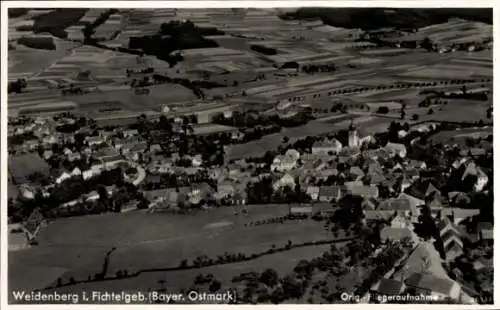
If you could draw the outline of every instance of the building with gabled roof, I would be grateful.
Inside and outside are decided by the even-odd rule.
[[[398,155],[399,157],[404,158],[406,157],[407,151],[405,145],[403,144],[388,142],[384,148],[388,153],[391,157]]]
[[[460,299],[461,289],[460,285],[456,282],[450,279],[440,278],[430,273],[415,273],[410,276],[405,282],[408,287],[413,288],[419,293],[427,295],[435,296],[439,300],[444,300],[449,299],[457,301]]]
[[[477,166],[474,162],[470,162],[467,166],[462,176],[462,180],[464,180],[467,176],[471,175],[477,177],[477,181],[474,185],[474,190],[478,192],[482,190],[486,185],[488,182],[488,177],[487,175],[481,167]]]
[[[342,196],[342,192],[340,187],[338,186],[320,186],[319,189],[318,196],[318,200],[324,202],[329,202],[333,200],[338,201]]]
[[[342,144],[336,139],[329,140],[327,139],[323,139],[325,140],[315,142],[312,147],[312,154],[326,154],[328,155],[329,153],[338,154],[342,149]]]

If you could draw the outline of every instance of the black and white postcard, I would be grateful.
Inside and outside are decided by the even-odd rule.
[[[30,304],[112,305],[197,304],[289,304],[467,304],[471,307],[494,303],[493,217],[493,3],[484,3],[484,7],[421,7],[416,1],[396,7],[377,6],[376,1],[353,2],[351,7],[335,7],[335,0],[321,6],[286,7],[222,1],[215,7],[203,7],[203,2],[169,7],[168,1],[130,8],[126,2],[100,1],[71,6],[34,0],[28,5],[2,4],[4,63],[2,115],[2,207],[4,263],[2,287],[9,305]]]

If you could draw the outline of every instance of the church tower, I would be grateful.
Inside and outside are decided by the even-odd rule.
[[[348,139],[348,146],[352,148],[360,147],[359,146],[359,140],[358,133],[353,121],[351,119],[351,122],[349,126]]]

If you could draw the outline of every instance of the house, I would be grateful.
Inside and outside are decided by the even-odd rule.
[[[118,165],[124,161],[125,161],[125,157],[121,155],[115,155],[117,156],[113,156],[105,157],[101,158],[102,166],[103,167],[107,169],[113,169],[117,167]]]
[[[474,190],[478,192],[482,190],[486,185],[488,182],[488,177],[487,175],[482,168],[476,165],[476,164],[472,162],[467,165],[467,166],[462,176],[462,180],[469,176],[475,176],[477,177],[477,181],[474,185]]]
[[[361,204],[361,208],[364,210],[375,210],[376,208],[376,201],[374,199],[368,198],[364,198]]]
[[[319,192],[320,188],[317,186],[307,186],[306,193],[307,194],[310,196],[313,201],[317,200],[319,196]]]
[[[208,183],[202,183],[201,184],[197,184],[191,187],[191,191],[188,194],[189,201],[192,205],[196,205],[200,203],[213,193],[213,190]]]
[[[322,202],[331,202],[332,200],[337,201],[341,199],[342,195],[341,188],[338,186],[320,186],[319,189],[318,196],[318,200]]]
[[[481,148],[472,148],[468,150],[462,150],[460,153],[461,156],[466,157],[464,156],[476,157],[485,155],[487,153],[485,149]]]
[[[124,144],[120,150],[120,151],[123,155],[127,155],[134,158],[134,157],[137,158],[139,153],[143,153],[146,151],[148,147],[147,142],[137,142],[139,143],[134,143]]]
[[[450,299],[455,301],[459,300],[461,292],[461,288],[458,283],[450,279],[440,278],[435,275],[431,273],[415,273],[410,276],[405,282],[407,287],[415,289],[417,293],[434,296],[438,300],[443,300]]]
[[[104,137],[100,136],[87,136],[85,139],[85,140],[89,146],[99,145],[103,143],[105,143],[106,139]]]
[[[289,187],[293,190],[295,188],[296,182],[295,184],[295,179],[291,174],[287,173],[284,175],[277,181],[273,184],[273,190],[276,191],[282,189],[283,189],[288,186]]]
[[[71,173],[71,176],[81,176],[82,174],[81,170],[77,167],[75,167]]]
[[[297,150],[293,149],[290,149],[286,151],[285,156],[289,158],[294,159],[296,161],[300,158],[300,154]]]
[[[148,151],[152,153],[157,153],[162,152],[162,148],[160,144],[156,143],[155,144],[151,144],[149,149]]]
[[[405,193],[401,193],[397,198],[401,199],[405,199],[409,201],[409,206],[410,210],[419,210],[419,206],[420,207],[423,205],[425,205],[425,201]]]
[[[222,182],[217,185],[217,191],[215,194],[215,198],[218,199],[228,198],[233,196],[235,192],[235,188],[231,182],[229,182],[225,181],[227,182]]]
[[[338,157],[339,155],[339,162],[346,162],[350,159],[354,158],[361,154],[360,149],[358,148],[349,147],[345,147],[339,152]]]
[[[72,176],[71,174],[67,172],[63,172],[60,176],[56,178],[56,184],[59,184],[66,180],[70,179]]]
[[[389,157],[389,152],[384,148],[379,148],[377,149],[372,149],[364,150],[363,153],[363,157],[368,158],[373,160],[382,159]]]
[[[320,158],[315,158],[317,159],[309,160],[305,161],[303,166],[301,168],[302,170],[309,171],[321,171],[324,167],[325,169],[326,164],[324,160]]]
[[[401,241],[405,239],[408,239],[414,242],[418,242],[418,238],[413,232],[410,228],[388,227],[382,229],[380,233],[380,237],[382,242],[391,241]]]
[[[295,158],[290,157],[282,155],[277,155],[279,156],[276,156],[271,165],[271,171],[285,172],[290,170],[296,167],[297,161]]]
[[[391,198],[381,202],[378,206],[376,210],[385,211],[394,211],[408,218],[414,218],[418,217],[419,213],[419,209],[415,206],[411,204],[409,199],[402,197],[404,198]]]
[[[247,194],[244,188],[240,187],[240,188],[237,187],[235,191],[235,193],[232,199],[233,204],[236,205],[246,205],[247,199]]]
[[[200,154],[193,156],[191,160],[193,162],[191,163],[193,167],[199,167],[203,164],[202,155]]]
[[[114,156],[120,155],[119,154],[114,148],[110,147],[104,147],[106,148],[102,148],[93,153],[93,157],[97,158],[102,160],[104,158]]]
[[[91,192],[83,195],[84,199],[84,201],[93,201],[98,200],[100,196],[99,195],[97,191],[93,191]]]
[[[368,186],[360,184],[347,184],[346,182],[346,190],[348,194],[355,196],[359,196],[367,198],[378,198],[379,193],[378,188],[379,187],[373,186]]]
[[[311,149],[312,154],[319,155],[323,155],[338,154],[342,149],[342,145],[337,139],[333,139],[331,140],[326,139],[324,140],[315,142],[312,147],[312,151]]]
[[[441,196],[434,193],[435,194],[432,194],[426,198],[426,203],[431,210],[432,213],[435,214],[443,209],[443,205],[441,201]]]
[[[22,197],[28,200],[34,199],[36,191],[35,188],[26,184],[24,184],[19,186],[19,191]]]
[[[394,211],[390,211],[386,210],[385,211],[375,210],[364,210],[363,213],[364,213],[364,217],[367,222],[374,221],[378,221],[382,220],[384,221],[388,221],[394,217],[395,213]]]
[[[338,170],[334,168],[325,168],[327,169],[322,169],[315,174],[315,176],[319,179],[323,180],[327,180],[330,176],[337,176],[338,174]]]
[[[493,224],[492,224],[488,222],[480,222],[478,225],[479,236],[479,240],[485,243],[493,243],[493,238],[494,234],[493,233]]]
[[[367,180],[371,186],[372,185],[377,186],[386,182],[387,181],[383,174],[375,173],[370,173],[366,175]]]
[[[349,173],[351,177],[355,180],[361,180],[365,175],[361,168],[357,166],[354,166],[350,168]]]
[[[441,216],[444,217],[450,217],[451,221],[456,225],[458,225],[461,223],[465,220],[476,215],[479,215],[480,211],[479,209],[474,209],[452,208],[443,208],[441,211]]]
[[[152,208],[170,207],[177,206],[178,195],[181,190],[177,191],[177,189],[173,188],[169,188],[165,189],[156,190],[148,191],[144,191],[144,195],[149,202],[150,202],[149,207]],[[187,188],[182,191],[186,192]]]
[[[463,243],[461,239],[462,237],[460,232],[448,217],[443,217],[440,221],[438,228],[439,232],[443,245],[447,260],[452,260],[463,253]]]
[[[395,228],[408,228],[413,231],[413,226],[412,219],[404,214],[399,213],[401,212],[396,211],[395,215],[392,219],[390,223],[390,227]]]
[[[51,150],[44,150],[43,155],[42,153],[42,157],[46,160],[47,160],[53,155],[53,151]]]
[[[393,157],[397,155],[402,158],[404,158],[406,157],[407,151],[405,145],[403,144],[388,142],[386,146],[384,147],[385,149],[388,153],[390,157]]]

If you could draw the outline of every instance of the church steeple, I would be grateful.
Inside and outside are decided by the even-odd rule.
[[[348,141],[348,145],[349,147],[353,147],[355,148],[360,146],[359,143],[359,139],[357,131],[353,121],[352,119],[351,122],[349,126]]]
[[[352,118],[349,126],[349,131],[355,131],[356,129],[356,127],[353,120]]]

